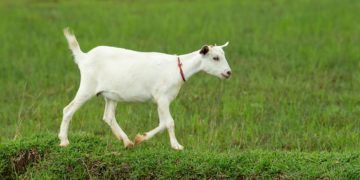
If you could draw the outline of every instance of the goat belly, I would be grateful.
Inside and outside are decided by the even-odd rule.
[[[129,92],[125,93],[116,92],[110,91],[101,91],[101,95],[102,95],[107,98],[111,99],[115,101],[122,102],[143,102],[151,100],[151,95],[144,93],[141,94],[137,93],[136,94],[134,93]]]

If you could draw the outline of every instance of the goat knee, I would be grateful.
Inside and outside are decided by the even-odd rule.
[[[63,110],[63,121],[68,121],[72,118],[72,114],[68,109],[66,106]]]

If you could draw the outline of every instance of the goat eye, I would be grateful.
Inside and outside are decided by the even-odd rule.
[[[218,61],[219,61],[219,57],[213,57],[213,60]]]

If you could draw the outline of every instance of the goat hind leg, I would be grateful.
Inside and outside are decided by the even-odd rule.
[[[106,103],[105,106],[105,110],[103,118],[104,121],[111,127],[112,131],[116,137],[120,140],[123,140],[124,145],[126,148],[130,148],[133,147],[134,143],[131,141],[129,139],[125,132],[123,131],[119,125],[116,120],[115,113],[117,103],[115,101],[105,98]]]
[[[75,97],[63,110],[63,116],[60,128],[60,131],[58,136],[60,140],[60,146],[66,147],[69,143],[68,136],[68,132],[69,124],[75,112],[88,100],[93,96],[89,95],[81,95],[79,92]]]

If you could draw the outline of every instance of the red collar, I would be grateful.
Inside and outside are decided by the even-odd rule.
[[[183,81],[186,82],[186,81],[182,68],[182,62],[181,64],[180,59],[178,56],[178,65],[180,73],[181,76]]]

